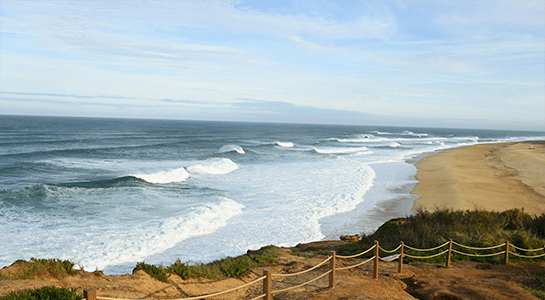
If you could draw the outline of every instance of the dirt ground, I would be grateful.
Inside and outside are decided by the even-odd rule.
[[[353,269],[336,271],[336,284],[334,289],[328,288],[328,275],[305,286],[289,291],[274,294],[272,299],[438,299],[539,299],[522,288],[522,284],[531,280],[533,273],[545,271],[545,263],[529,263],[505,266],[465,261],[453,262],[451,268],[425,263],[416,263],[404,264],[402,274],[398,273],[398,262],[380,262],[379,267],[379,279],[372,279],[372,262]],[[0,297],[11,292],[51,285],[77,288],[81,292],[85,289],[97,289],[97,297],[107,297],[129,299],[145,298],[172,299],[203,295],[225,290],[242,285],[262,276],[264,267],[254,269],[250,275],[243,278],[214,281],[203,279],[184,280],[175,275],[170,276],[169,283],[157,281],[142,271],[127,275],[105,276],[97,273],[80,271],[77,275],[67,276],[60,280],[52,278],[38,278],[31,280],[0,280]],[[299,272],[310,268],[323,261],[328,257],[312,252],[299,252],[303,247],[314,246],[335,246],[345,242],[330,241],[313,243],[291,248],[279,248],[279,265],[265,266],[275,274],[286,274]],[[272,277],[272,291],[283,289],[300,284],[312,279],[329,270],[329,262],[316,269],[298,276],[286,277]],[[262,282],[259,282],[225,295],[214,297],[208,299],[251,299],[262,294]],[[358,259],[337,259],[336,268],[352,265],[362,261]],[[4,267],[0,272],[6,274],[14,271],[15,266]]]

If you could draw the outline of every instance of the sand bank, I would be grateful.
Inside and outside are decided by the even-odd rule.
[[[415,203],[414,209],[421,207],[430,210],[438,208],[447,208],[464,210],[477,208],[493,211],[502,211],[514,208],[524,208],[525,212],[539,215],[545,212],[545,145],[526,142],[512,143],[482,144],[447,150],[428,157],[416,164],[418,170],[416,178],[419,182],[412,193],[421,196]]]

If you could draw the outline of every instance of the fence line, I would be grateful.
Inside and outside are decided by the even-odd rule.
[[[447,249],[442,252],[435,254],[427,256],[415,256],[407,254],[404,254],[404,256],[415,259],[427,259],[436,257],[444,254],[450,251]]]
[[[545,245],[543,248],[539,249],[528,249],[520,248],[514,245],[510,245],[514,248],[521,251],[531,252],[540,251],[542,250],[545,251]]]
[[[474,257],[488,257],[497,255],[502,254],[503,254],[507,251],[501,251],[496,253],[486,254],[472,254],[458,251],[454,249],[452,249],[452,252],[454,252],[458,254]]]
[[[389,253],[393,253],[400,249],[401,247],[401,243],[398,247],[392,250],[387,250],[381,247],[379,247],[381,251],[382,250],[384,252]]]
[[[422,249],[411,247],[407,245],[404,246],[407,247],[407,248],[412,250],[424,252],[431,251],[438,249],[447,245],[448,244],[450,243],[448,242],[447,242],[443,244],[433,248],[426,249]]]
[[[503,246],[506,244],[500,244],[495,246],[487,247],[472,247],[460,244],[454,241],[453,240],[453,244],[454,244],[461,247],[469,249],[478,250],[489,250],[498,248]]]
[[[306,273],[315,269],[321,266],[327,262],[332,259],[331,255],[330,257],[323,261],[317,265],[311,268],[297,273],[283,274],[273,274],[274,277],[288,277],[300,275]]]
[[[227,290],[205,295],[195,296],[185,298],[169,299],[172,300],[185,300],[204,299],[229,293],[236,290],[255,284],[262,281],[263,293],[251,300],[263,299],[266,300],[272,300],[272,295],[299,288],[315,281],[329,274],[329,288],[335,288],[335,277],[336,271],[341,271],[357,267],[373,261],[373,279],[378,279],[378,272],[379,260],[388,261],[399,260],[398,269],[398,273],[402,273],[403,258],[407,257],[415,259],[426,259],[440,256],[447,253],[446,262],[446,266],[450,267],[452,252],[460,255],[474,257],[488,257],[505,254],[505,264],[509,264],[509,254],[524,258],[536,258],[545,257],[545,253],[533,255],[525,255],[519,254],[510,250],[510,246],[515,250],[530,252],[545,251],[545,247],[537,249],[525,249],[513,245],[508,241],[500,245],[489,247],[471,247],[454,242],[452,239],[447,242],[439,246],[428,249],[420,249],[408,246],[401,242],[399,246],[392,250],[386,250],[380,247],[378,241],[375,241],[374,246],[358,254],[347,256],[336,255],[336,251],[331,251],[331,256],[326,259],[317,265],[301,272],[286,274],[274,274],[268,269],[263,269],[263,276],[237,287]],[[329,270],[310,280],[300,284],[283,289],[276,290],[272,291],[272,277],[288,277],[301,275],[314,270],[330,261]],[[344,267],[336,267],[336,258],[349,259],[361,256],[371,251],[374,250],[374,256],[368,259],[353,265]],[[152,298],[139,298],[127,299],[96,296],[96,289],[85,289],[84,294],[85,300],[143,300]],[[491,250],[505,246],[505,250],[499,252],[487,254],[480,254],[466,253],[452,248],[453,244],[460,247],[473,250]],[[425,252],[436,250],[448,245],[448,249],[436,254],[425,256],[410,255],[403,252],[405,247],[414,251]],[[379,250],[388,253],[393,253],[399,250],[399,254],[395,257],[391,259],[384,259],[379,256]]]
[[[338,255],[335,257],[340,258],[355,258],[355,257],[363,255],[369,252],[375,248],[375,246],[373,246],[367,250],[362,252],[358,254],[348,256],[344,256]]]

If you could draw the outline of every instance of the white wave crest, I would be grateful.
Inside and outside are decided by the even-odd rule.
[[[401,144],[396,142],[397,143],[394,143],[390,145],[389,146],[389,147],[396,148],[400,146],[401,146]]]
[[[294,147],[294,144],[291,142],[276,142],[276,146],[277,145],[284,148],[290,148]]]
[[[245,154],[245,152],[241,146],[234,144],[228,144],[230,145],[225,145],[221,147],[220,148],[218,151],[219,153],[223,153],[230,152],[234,151],[240,154]]]
[[[391,140],[387,138],[367,137],[363,137],[365,138],[360,138],[342,139],[334,139],[337,140],[338,142],[345,143],[361,143],[376,142],[387,141]]]
[[[415,133],[411,131],[405,131],[400,134],[402,135],[406,135],[422,137],[424,136],[428,136],[428,134],[426,133]]]
[[[182,182],[188,179],[190,175],[186,170],[187,169],[183,168],[178,168],[173,170],[167,171],[163,171],[155,173],[149,174],[137,174],[133,176],[144,180],[151,183],[159,184],[163,184],[177,182]]]
[[[321,154],[327,154],[346,153],[351,153],[364,151],[369,149],[366,147],[358,147],[356,148],[325,148],[321,149],[317,148],[314,148],[314,151]]]
[[[229,159],[227,158],[211,158],[199,164],[187,167],[187,170],[192,173],[208,174],[215,175],[220,175],[227,174],[236,170],[239,169],[238,165]]]

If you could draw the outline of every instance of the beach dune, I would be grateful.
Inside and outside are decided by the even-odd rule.
[[[445,151],[425,158],[420,162],[416,164],[418,171],[416,176],[419,182],[412,193],[421,196],[415,203],[413,210],[420,208],[431,210],[442,208],[466,210],[481,209],[499,212],[514,208],[524,209],[527,213],[539,215],[545,212],[545,146],[543,142],[520,142],[516,143],[506,143],[484,144],[462,147]]]

